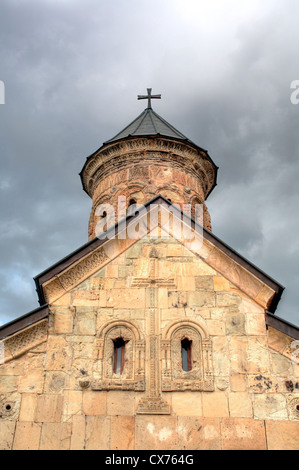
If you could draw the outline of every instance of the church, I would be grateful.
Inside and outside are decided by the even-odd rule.
[[[86,159],[80,175],[83,188],[92,200],[87,243],[35,277],[39,308],[0,327],[0,450],[13,450],[297,450],[299,446],[299,329],[275,314],[284,289],[280,284],[238,253],[213,233],[206,200],[216,185],[218,168],[206,150],[190,140],[153,110],[151,101],[162,97],[149,90],[137,99],[147,99],[147,106],[138,117]]]

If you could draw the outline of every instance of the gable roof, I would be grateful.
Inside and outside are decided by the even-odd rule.
[[[121,232],[129,223],[138,217],[138,213],[127,217],[106,232],[107,237],[102,239],[96,238],[90,241],[68,255],[35,277],[34,279],[39,300],[41,307],[0,327],[0,340],[48,317],[49,311],[48,305],[45,298],[43,285],[84,258],[90,256],[109,239],[109,231],[115,230],[116,234]],[[266,313],[266,324],[296,339],[299,339],[299,328],[276,316],[274,314],[284,289],[284,287],[234,250],[209,231],[203,227],[200,227],[205,241],[213,246],[215,250],[238,265],[242,269],[261,282],[266,286],[273,291],[273,297]],[[166,199],[160,195],[147,202],[144,207],[147,212],[153,207],[161,205],[165,208],[172,208],[172,212],[176,213],[179,218],[183,213],[179,208],[175,207]],[[197,230],[197,223],[192,219],[190,219],[192,229]],[[214,262],[212,257],[209,262]],[[186,214],[183,215],[188,218]]]
[[[138,217],[138,213],[125,218],[109,229],[106,233],[106,238],[95,238],[50,267],[38,275],[34,278],[39,299],[41,305],[46,303],[43,291],[43,284],[47,282],[53,277],[58,275],[82,258],[92,253],[102,245],[109,240],[109,234],[112,230],[116,234],[122,231],[130,221]],[[274,293],[271,303],[268,307],[269,312],[274,313],[283,292],[284,287],[225,243],[204,227],[200,226],[203,235],[203,239],[224,255],[228,264],[230,260],[240,266],[244,273],[245,271],[270,288]],[[144,205],[144,209],[148,211],[154,207],[161,205],[166,209],[171,207],[171,212],[174,213],[181,219],[182,215],[187,218],[189,217],[160,194]],[[214,263],[214,269],[219,270],[220,266],[217,266],[217,253],[213,253],[215,257],[211,256],[204,260],[208,263]],[[197,231],[199,226],[193,219],[189,218],[193,230]],[[240,276],[241,271],[236,274]]]

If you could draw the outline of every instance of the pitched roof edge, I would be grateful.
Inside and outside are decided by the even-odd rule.
[[[266,325],[275,329],[287,335],[296,340],[299,340],[299,327],[296,326],[281,318],[276,316],[270,312],[266,312]]]
[[[0,340],[2,340],[42,320],[48,318],[49,312],[48,304],[45,304],[40,307],[4,325],[0,326]]]
[[[54,275],[58,274],[75,262],[100,246],[109,239],[109,230],[115,230],[116,233],[125,227],[123,226],[138,215],[129,215],[107,231],[107,237],[102,239],[95,238],[53,265],[34,278],[36,284],[39,301],[41,305],[45,303],[43,293],[42,284],[53,277]],[[268,309],[269,313],[274,313],[281,298],[284,288],[282,285],[272,278],[225,243],[212,233],[203,227],[202,228],[205,239],[213,244],[223,252],[241,265],[245,269],[255,276],[271,288],[275,293],[271,303]],[[175,207],[178,214],[184,214],[185,217],[190,219],[192,228],[196,230],[198,224],[180,209],[169,202],[166,198],[161,195],[157,195],[143,206],[148,210],[154,204],[159,204],[163,203],[169,207]]]

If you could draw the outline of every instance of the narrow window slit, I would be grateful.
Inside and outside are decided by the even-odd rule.
[[[186,338],[181,341],[182,365],[183,371],[187,372],[192,370],[192,361],[191,352],[192,341],[191,341]]]
[[[116,374],[120,375],[123,373],[125,358],[125,346],[126,344],[122,337],[118,338],[113,341],[114,345],[114,357],[113,372]]]

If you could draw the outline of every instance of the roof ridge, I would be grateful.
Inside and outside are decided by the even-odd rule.
[[[147,114],[148,109],[146,109],[143,111],[144,112],[140,114],[137,119],[142,118],[141,119],[139,123],[136,128],[133,132],[133,134],[137,132],[137,131],[140,127],[144,121],[148,113]],[[134,123],[132,123],[127,127],[129,127]],[[141,117],[143,114],[145,115],[141,118]],[[122,132],[124,132],[123,130]]]
[[[159,133],[152,117],[152,115],[150,112],[147,114],[149,114],[151,121],[153,125],[154,129],[156,132],[157,133]],[[154,113],[153,109],[151,108],[149,108],[148,111],[153,111],[151,112]]]

